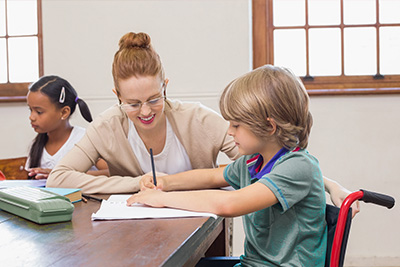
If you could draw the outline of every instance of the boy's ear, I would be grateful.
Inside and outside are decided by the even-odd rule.
[[[276,123],[273,118],[267,118],[268,128],[269,128],[269,132],[271,136],[274,135],[277,129],[277,127]]]
[[[61,119],[64,120],[68,119],[71,113],[71,110],[69,106],[64,106],[63,108],[62,106],[61,113]]]

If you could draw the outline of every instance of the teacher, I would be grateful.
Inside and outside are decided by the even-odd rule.
[[[112,69],[115,88],[114,93],[118,96],[119,103],[100,114],[88,127],[85,135],[82,139],[59,163],[52,171],[47,182],[47,187],[64,187],[81,188],[84,193],[131,193],[139,190],[139,182],[142,175],[151,171],[151,163],[149,149],[153,149],[156,172],[171,174],[193,169],[218,167],[217,158],[219,152],[223,152],[232,160],[238,158],[239,154],[232,138],[227,135],[228,123],[216,112],[198,103],[166,99],[166,92],[168,84],[160,58],[151,45],[151,40],[148,34],[131,32],[124,35],[119,42],[119,49],[115,54]],[[108,163],[110,176],[93,176],[85,173],[99,157],[103,159]]]
[[[159,56],[152,47],[150,36],[145,33],[135,33],[131,32],[124,35],[119,42],[119,48],[114,57],[112,72],[115,87],[113,91],[117,95],[119,102],[99,115],[88,127],[85,135],[81,140],[58,164],[49,175],[47,182],[47,187],[81,188],[85,194],[103,193],[107,194],[118,193],[131,193],[139,190],[141,177],[145,174],[151,172],[151,160],[149,149],[153,150],[156,172],[172,174],[193,169],[218,167],[217,160],[218,153],[223,152],[232,160],[237,159],[240,155],[232,137],[227,134],[228,124],[218,113],[198,103],[167,99],[166,94],[168,82]],[[334,181],[325,178],[325,184],[335,204],[339,204],[349,192]],[[97,158],[102,158],[107,162],[110,176],[95,176],[86,174],[87,170],[96,163]]]

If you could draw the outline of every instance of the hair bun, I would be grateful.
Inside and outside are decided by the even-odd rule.
[[[119,42],[119,48],[120,50],[128,48],[141,48],[145,49],[150,47],[151,39],[149,35],[145,33],[142,32],[138,33],[129,32],[122,37]]]

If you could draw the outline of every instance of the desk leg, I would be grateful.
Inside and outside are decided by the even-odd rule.
[[[231,256],[232,248],[232,227],[233,219],[231,218],[225,218],[224,220],[223,229],[222,231],[217,238],[212,244],[205,254],[206,257],[221,256]]]

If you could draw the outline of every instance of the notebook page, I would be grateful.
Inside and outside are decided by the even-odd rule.
[[[212,217],[216,219],[217,217],[215,214],[209,213],[196,212],[184,210],[169,208],[157,208],[146,206],[142,204],[135,204],[131,206],[126,206],[126,200],[132,195],[111,195],[108,200],[103,200],[101,204],[100,208],[96,213],[92,214],[92,220],[104,220],[127,219],[137,219],[160,218],[169,218],[192,217]]]

